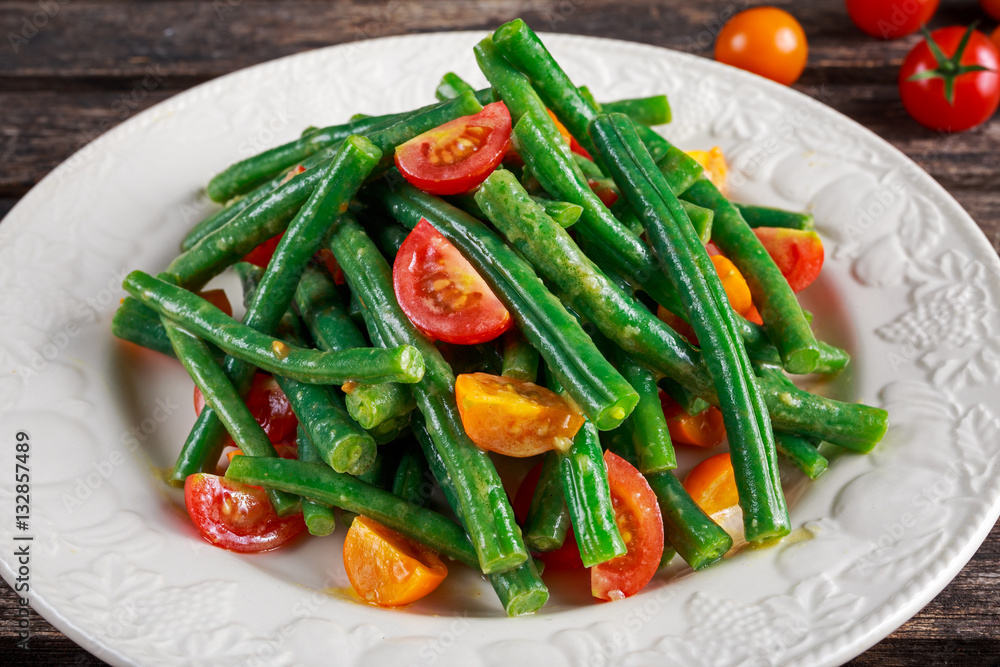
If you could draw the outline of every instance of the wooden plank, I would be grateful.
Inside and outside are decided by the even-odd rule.
[[[220,0],[213,2],[67,3],[33,33],[30,20],[39,12],[38,3],[21,1],[0,4],[0,23],[30,37],[19,37],[16,55],[8,44],[0,52],[0,76],[22,79],[92,77],[140,77],[153,70],[165,75],[212,77],[267,60],[308,49],[372,37],[445,30],[488,29],[520,15],[538,29],[625,39],[708,55],[721,22],[746,2],[716,1],[666,5],[660,0],[628,0],[625,12],[622,0],[528,0],[516,3],[499,0],[452,0],[315,3]],[[916,37],[885,43],[868,38],[851,26],[843,11],[843,0],[814,0],[808,3],[794,3],[794,13],[809,27],[811,62],[804,84],[834,78],[842,82],[889,82]],[[935,19],[935,24],[968,23],[976,12],[970,3],[947,2]]]

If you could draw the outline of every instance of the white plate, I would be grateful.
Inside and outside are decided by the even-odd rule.
[[[1000,512],[997,466],[1000,351],[996,303],[1000,262],[975,224],[947,193],[907,158],[868,131],[807,96],[713,62],[649,46],[583,37],[548,36],[546,41],[574,79],[588,84],[600,99],[668,92],[676,117],[664,133],[685,149],[721,145],[731,159],[736,199],[814,211],[829,256],[822,280],[807,293],[820,328],[855,353],[851,372],[829,390],[889,409],[893,428],[871,456],[844,454],[814,485],[788,474],[795,534],[776,547],[742,554],[694,576],[659,577],[639,596],[611,604],[590,604],[584,579],[577,597],[562,595],[537,618],[502,619],[492,592],[470,576],[456,577],[429,601],[408,610],[389,612],[347,600],[337,538],[307,540],[288,550],[249,558],[206,546],[183,516],[179,494],[158,481],[156,470],[170,465],[192,421],[189,381],[172,361],[129,351],[110,337],[109,324],[124,273],[137,267],[154,273],[170,260],[185,230],[209,210],[199,188],[232,160],[294,137],[306,124],[333,124],[358,111],[384,113],[427,103],[441,74],[451,69],[479,82],[471,52],[479,32],[392,38],[322,49],[243,70],[176,96],[111,131],[60,166],[20,202],[0,228],[0,405],[4,450],[0,560],[8,583],[15,575],[14,534],[32,535],[31,604],[64,633],[111,664],[256,665],[369,664],[390,665],[622,665],[835,664],[854,656],[892,631],[941,590],[976,550]],[[23,534],[13,524],[14,433],[31,434],[31,528]]]

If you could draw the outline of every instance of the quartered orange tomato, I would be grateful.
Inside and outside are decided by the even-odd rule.
[[[446,238],[425,220],[421,220],[405,239],[396,256],[393,267],[393,280],[395,295],[403,311],[416,327],[431,338],[451,343],[469,345],[481,343],[495,339],[512,326],[513,320],[507,310],[474,268]]]
[[[658,394],[666,417],[671,438],[675,443],[701,447],[713,447],[721,443],[727,437],[721,411],[712,405],[696,415],[690,415],[666,393],[662,391]]]
[[[382,606],[398,606],[413,602],[432,592],[447,576],[448,570],[436,552],[367,517],[358,516],[354,520],[346,536],[343,550],[345,569],[352,586],[361,598],[370,603]]]
[[[753,306],[750,290],[743,276],[731,261],[723,255],[712,255],[711,260],[723,286],[731,306],[740,316],[745,316]]]
[[[584,422],[584,416],[564,398],[545,388],[527,381],[482,373],[460,374],[455,383],[456,400],[465,431],[472,441],[482,449],[513,457],[529,457],[554,449],[566,451]]]
[[[683,481],[683,485],[695,501],[707,514],[711,515],[738,504],[738,494],[735,482],[735,476],[729,452],[712,456],[706,459],[693,468]]]
[[[477,114],[456,119],[411,139],[396,148],[395,163],[403,177],[414,186],[432,194],[451,195],[466,192],[480,184],[500,163],[509,149],[512,123],[509,112],[503,102],[496,102],[486,106]]]

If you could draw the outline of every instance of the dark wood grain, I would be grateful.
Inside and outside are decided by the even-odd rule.
[[[303,50],[370,37],[444,30],[486,29],[520,15],[538,29],[639,41],[710,57],[712,40],[723,20],[747,0],[521,0],[395,0],[387,16],[388,1],[368,2],[225,0],[210,2],[75,0],[59,4],[59,10],[14,53],[6,37],[0,41],[0,218],[49,171],[95,137],[138,112],[186,88],[237,69]],[[961,135],[941,136],[920,127],[905,114],[895,85],[898,68],[917,36],[886,44],[856,31],[843,11],[843,0],[785,0],[768,3],[786,7],[800,19],[810,39],[810,64],[797,87],[873,130],[920,164],[968,210],[996,247],[1000,246],[1000,119]],[[903,627],[849,664],[854,667],[912,665],[1000,665],[1000,529],[995,527],[977,554],[946,589]],[[16,652],[11,613],[16,605],[14,593],[0,585],[0,662],[28,665],[103,665],[33,613],[32,652]],[[18,34],[38,9],[37,2],[0,2],[0,35]],[[931,26],[966,23],[984,18],[973,0],[944,0]]]

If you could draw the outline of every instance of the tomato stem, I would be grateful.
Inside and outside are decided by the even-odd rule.
[[[946,56],[934,39],[926,24],[921,26],[927,44],[938,65],[936,69],[919,72],[909,77],[908,81],[918,81],[939,78],[943,80],[945,97],[950,105],[954,106],[954,87],[955,81],[959,76],[969,73],[981,71],[992,71],[991,68],[980,65],[962,65],[961,61],[971,36],[979,22],[975,20],[965,32],[954,53],[950,58]]]

